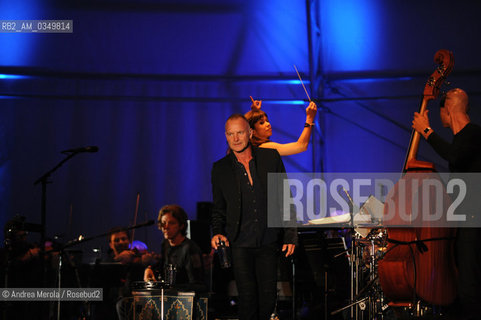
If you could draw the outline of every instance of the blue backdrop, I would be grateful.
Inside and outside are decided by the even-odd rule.
[[[476,15],[481,5],[466,1],[322,1],[312,1],[306,9],[306,1],[235,0],[185,1],[51,1],[43,3],[24,0],[13,2],[0,1],[0,19],[73,19],[74,32],[70,34],[0,34],[0,224],[17,213],[27,216],[30,222],[40,222],[40,187],[32,183],[62,159],[61,150],[88,145],[99,145],[99,153],[79,154],[55,172],[48,187],[47,235],[62,234],[65,240],[81,234],[92,235],[107,231],[112,226],[127,225],[133,221],[137,191],[141,196],[138,221],[155,218],[160,207],[171,202],[184,206],[192,219],[196,217],[196,202],[211,200],[210,171],[213,162],[225,154],[224,121],[232,112],[248,112],[251,96],[264,100],[263,108],[268,114],[274,128],[273,141],[286,142],[296,140],[303,128],[307,99],[292,66],[298,67],[319,106],[318,125],[308,152],[284,158],[288,171],[400,171],[409,137],[412,114],[417,108],[427,76],[434,71],[433,56],[440,47],[452,50],[457,60],[452,82],[470,92],[473,106],[479,105],[478,89],[480,64],[477,54],[481,29]],[[135,233],[137,238],[148,241],[153,250],[158,248],[160,233],[153,227]],[[420,157],[435,162],[442,172],[446,164],[423,143]],[[311,49],[308,44],[308,8],[313,24]],[[449,132],[443,131],[433,109],[433,126],[447,137]],[[312,64],[318,66],[318,75],[310,74],[309,51],[312,55]],[[474,108],[473,121],[480,123],[480,113]],[[312,78],[319,87],[309,85]]]

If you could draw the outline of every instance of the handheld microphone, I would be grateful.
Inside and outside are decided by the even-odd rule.
[[[81,147],[72,149],[69,149],[61,151],[62,154],[69,153],[74,153],[89,152],[93,153],[94,152],[98,152],[99,148],[96,146],[89,146],[85,147]]]

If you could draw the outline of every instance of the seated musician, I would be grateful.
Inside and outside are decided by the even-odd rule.
[[[21,216],[15,216],[5,224],[4,229],[5,245],[5,253],[8,253],[8,257],[10,265],[10,272],[15,273],[19,273],[20,275],[17,280],[21,283],[16,283],[14,284],[26,287],[33,285],[29,282],[21,282],[25,279],[25,275],[31,274],[32,264],[38,264],[39,262],[40,248],[27,241],[27,232],[24,225],[25,223],[25,217]],[[18,272],[18,268],[24,268],[31,272]],[[12,286],[13,277],[11,277],[9,286]]]
[[[4,227],[4,247],[0,249],[0,287],[17,288],[24,288],[43,287],[42,261],[40,257],[40,247],[36,245],[28,240],[28,231],[25,225],[25,216],[17,216],[7,221]],[[42,309],[41,302],[20,301],[2,303],[2,307],[0,313],[0,318],[9,319],[32,319],[37,318]],[[46,271],[51,271],[48,267],[50,263],[44,263]]]
[[[97,315],[104,316],[110,316],[114,313],[116,308],[119,319],[126,319],[127,315],[126,313],[129,304],[128,299],[131,295],[130,286],[132,282],[142,278],[143,271],[146,266],[157,262],[157,258],[154,254],[146,252],[140,252],[136,249],[130,250],[131,238],[129,232],[125,228],[115,227],[110,230],[108,238],[109,242],[109,256],[105,262],[110,263],[118,263],[120,268],[110,270],[109,275],[105,275],[111,279],[104,279],[104,302],[102,307],[98,310]]]
[[[109,234],[110,234],[109,238],[110,256],[111,261],[119,262],[122,264],[140,264],[146,266],[151,264],[157,260],[154,254],[144,251],[143,252],[135,248],[130,249],[131,245],[130,237],[128,231],[122,228],[112,228]]]
[[[187,227],[187,215],[183,208],[177,205],[167,205],[161,208],[158,218],[158,227],[163,233],[164,239],[161,250],[161,263],[149,267],[145,270],[144,277],[144,281],[153,281],[160,280],[155,274],[163,276],[165,268],[170,265],[176,266],[176,276],[174,288],[183,291],[194,291],[199,292],[206,291],[207,288],[204,281],[204,271],[202,259],[202,253],[198,245],[193,241],[186,237]]]

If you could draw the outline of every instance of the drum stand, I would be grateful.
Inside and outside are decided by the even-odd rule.
[[[369,247],[365,246],[361,247],[361,237],[356,233],[353,237],[349,260],[350,267],[351,287],[351,292],[350,303],[347,305],[330,313],[330,315],[335,315],[342,311],[350,308],[350,318],[358,320],[359,318],[366,319],[361,315],[367,308],[368,319],[382,319],[382,308],[383,298],[382,293],[377,283],[377,264],[375,243],[375,239],[369,239]],[[369,249],[369,274],[368,281],[361,290],[360,287],[363,283],[362,268],[361,262],[363,262],[362,255],[364,249]],[[366,296],[364,295],[370,290],[374,290],[373,294]],[[351,230],[355,233],[354,229]]]
[[[161,320],[164,320],[164,288],[162,285],[161,292]]]
[[[357,282],[359,266],[359,261],[358,257],[359,253],[359,248],[354,244],[357,242],[355,238],[352,238],[351,244],[351,250],[347,249],[340,254],[348,253],[348,257],[350,269],[350,284],[351,282],[350,299],[351,303],[345,306],[330,313],[331,316],[338,314],[340,312],[350,308],[350,319],[358,319],[358,315],[357,308],[355,309],[354,307],[359,304],[364,302],[367,298],[362,299],[357,301],[356,302],[354,298],[358,295],[358,284]],[[354,228],[352,228],[350,232],[355,233]]]
[[[363,289],[358,292],[356,298],[362,297],[364,295],[368,294],[368,304],[364,305],[360,304],[359,306],[361,311],[367,310],[369,319],[383,319],[382,310],[383,297],[378,283],[377,268],[377,260],[376,253],[377,255],[376,239],[368,235],[367,240],[368,242],[364,248],[357,247],[361,255],[357,256],[362,258],[362,250],[369,250],[369,264],[364,266],[369,268],[368,277],[363,279],[362,266],[358,270],[359,278],[358,285],[362,283],[364,284]]]

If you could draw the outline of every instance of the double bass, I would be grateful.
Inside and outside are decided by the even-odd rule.
[[[438,227],[430,227],[428,222],[417,221],[416,227],[405,226],[388,228],[388,243],[384,257],[378,262],[378,276],[384,295],[394,303],[414,303],[418,300],[434,305],[447,305],[453,302],[456,296],[456,270],[454,256],[454,241],[456,232],[454,228]],[[411,209],[417,199],[413,195],[418,191],[408,192],[401,188],[408,186],[413,189],[421,187],[422,182],[416,183],[423,174],[431,177],[435,171],[433,163],[416,160],[420,138],[420,134],[413,130],[407,154],[403,168],[403,178],[389,191],[384,208],[384,214],[395,212],[393,222],[399,221],[400,207]],[[419,112],[422,113],[426,110],[428,101],[435,99],[438,95],[442,84],[454,66],[454,58],[450,51],[443,49],[436,52],[434,60],[438,65],[426,83]],[[449,202],[449,198],[445,194],[442,201]],[[403,206],[399,206],[399,202],[405,202]],[[404,192],[403,196],[399,195]]]

